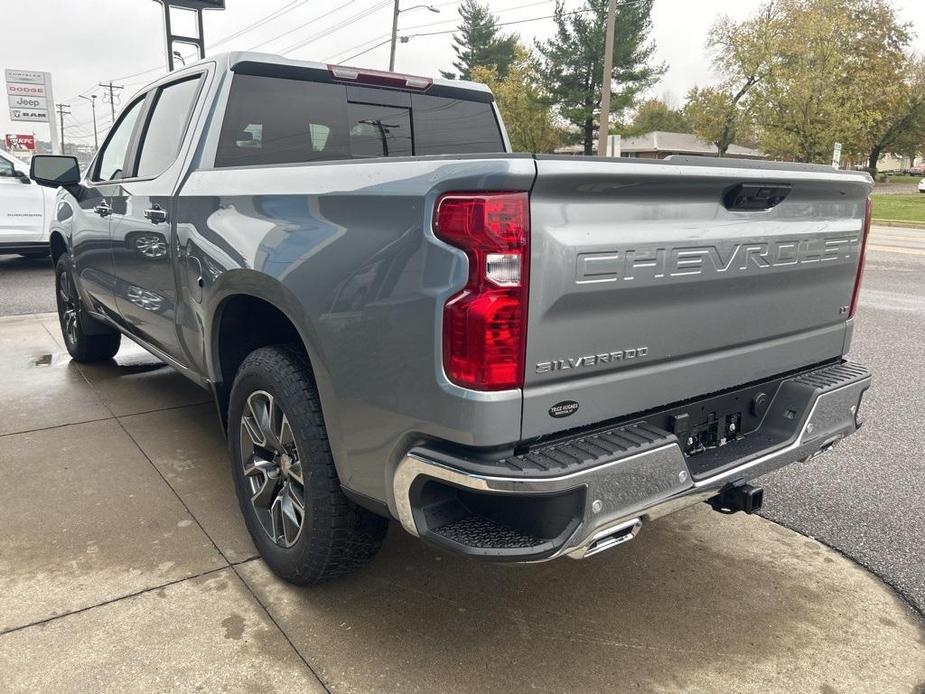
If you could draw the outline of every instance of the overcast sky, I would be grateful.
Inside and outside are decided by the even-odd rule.
[[[72,115],[64,117],[67,140],[93,144],[90,103],[77,95],[102,95],[97,101],[98,129],[103,133],[111,123],[110,108],[98,83],[113,80],[124,87],[120,102],[166,70],[161,5],[153,0],[3,0],[4,17],[8,19],[0,53],[2,67],[52,72],[55,101],[69,103]],[[252,49],[283,54],[298,59],[339,62],[381,69],[387,69],[392,0],[226,0],[226,10],[205,12],[206,53]],[[653,16],[657,58],[668,65],[668,71],[652,94],[680,100],[690,87],[715,80],[703,43],[708,28],[720,14],[745,18],[759,6],[762,0],[656,0]],[[501,0],[489,3],[507,31],[516,31],[526,43],[551,35],[554,0]],[[409,42],[399,44],[396,70],[432,76],[440,69],[450,69],[452,61],[451,32],[413,36]],[[399,34],[411,35],[453,30],[458,21],[458,0],[432,0],[439,14],[420,8],[402,12]],[[913,23],[916,50],[925,53],[925,0],[893,0],[903,20]],[[10,121],[8,108],[0,107],[0,133],[34,133],[42,139],[48,139],[47,125]],[[402,0],[402,6],[412,8],[419,0]],[[567,0],[567,7],[579,7],[582,0]],[[175,31],[194,31],[182,23]]]

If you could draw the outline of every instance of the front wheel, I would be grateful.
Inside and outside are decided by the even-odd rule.
[[[59,321],[67,350],[74,360],[83,363],[103,361],[111,358],[118,352],[121,340],[121,334],[103,325],[83,314],[80,299],[73,279],[72,266],[69,255],[63,254],[57,262],[55,271],[56,298]],[[88,323],[99,329],[89,334],[84,328]]]
[[[350,502],[342,491],[328,441],[317,390],[305,355],[287,346],[272,346],[253,351],[244,361],[235,377],[229,403],[228,438],[236,490],[246,525],[263,559],[278,576],[297,585],[310,585],[336,578],[357,569],[376,554],[384,539],[388,521]]]

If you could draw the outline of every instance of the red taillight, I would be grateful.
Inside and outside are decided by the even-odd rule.
[[[336,81],[355,82],[370,85],[422,91],[427,90],[434,82],[430,78],[398,73],[335,65],[328,65],[328,72]]]
[[[469,260],[469,278],[465,287],[448,300],[444,308],[443,345],[444,368],[449,379],[458,385],[479,390],[498,390],[523,387],[528,277],[529,203],[527,192],[474,194],[454,193],[443,195],[437,202],[434,218],[434,233],[441,239],[465,251]]]
[[[859,262],[849,313],[849,318],[854,316],[857,311],[866,258],[866,250],[871,226],[872,214],[872,202],[869,197],[866,203],[865,221],[860,241],[859,256]]]

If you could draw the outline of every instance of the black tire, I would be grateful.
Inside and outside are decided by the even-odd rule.
[[[235,485],[240,507],[248,529],[262,557],[276,574],[285,580],[298,585],[318,584],[352,572],[373,558],[383,543],[388,524],[387,520],[351,502],[342,491],[327,437],[318,393],[306,356],[288,345],[259,348],[245,359],[236,375],[230,395],[228,437]],[[267,408],[270,431],[280,433],[269,435],[258,426],[254,437],[255,412],[264,404]],[[302,505],[301,522],[297,532],[293,531],[297,514],[300,487]],[[277,451],[257,445],[255,439],[262,435]],[[290,512],[285,518],[279,515],[288,501]],[[284,426],[281,421],[289,421],[288,437]],[[271,485],[277,490],[263,493]],[[273,501],[267,509],[266,501],[272,497]],[[277,508],[277,499],[286,496],[283,500]],[[295,536],[287,537],[286,528]],[[274,462],[277,477],[272,476]]]
[[[69,255],[63,254],[57,261],[55,269],[55,282],[58,316],[66,348],[74,360],[83,363],[99,362],[110,359],[118,352],[121,340],[121,334],[84,314],[76,287],[73,281],[72,268]],[[88,333],[85,329],[86,325],[92,327],[92,332]]]

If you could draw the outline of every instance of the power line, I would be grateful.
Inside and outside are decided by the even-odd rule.
[[[392,4],[392,0],[383,0],[368,8],[346,18],[329,27],[299,41],[286,48],[279,51],[283,55],[290,53],[332,33],[349,26],[354,22],[367,17]]]
[[[293,0],[290,3],[252,24],[222,38],[210,44],[212,48],[228,42],[244,34],[254,30],[283,15],[307,3],[310,0]]]
[[[309,0],[293,0],[292,2],[266,15],[247,27],[245,27],[220,38],[209,44],[211,48],[220,45],[262,26],[271,21],[307,3]],[[159,66],[114,78],[113,81],[123,81],[135,77],[162,70],[163,68]]]
[[[347,61],[363,55],[389,42],[380,40],[390,34],[382,34],[382,35],[369,39],[339,52],[327,60],[340,60]],[[540,5],[547,4],[555,0],[541,0],[537,2],[533,2],[508,8],[499,9],[494,12],[495,15]],[[441,20],[407,27],[402,31],[407,31],[450,23],[457,23],[461,20],[457,17],[449,20]],[[345,53],[367,45],[374,41],[381,41],[361,51],[344,58],[337,57]],[[450,2],[442,3],[434,7],[460,4],[460,0],[454,0]],[[454,29],[441,33],[457,33],[458,26]],[[499,23],[498,26],[503,26],[507,23]],[[404,38],[409,38],[406,34]]]

